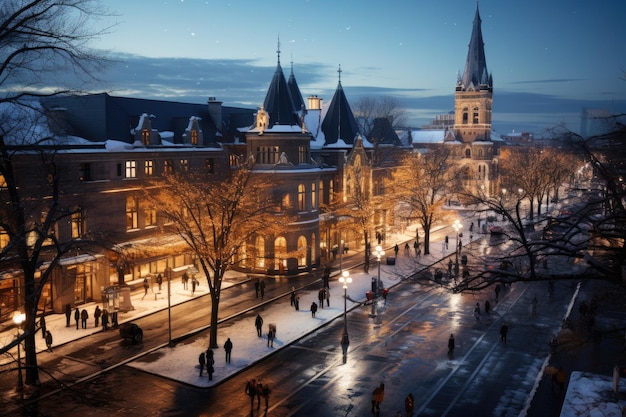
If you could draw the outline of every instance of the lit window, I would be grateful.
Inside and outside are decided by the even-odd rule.
[[[77,239],[84,236],[84,214],[82,209],[78,208],[76,212],[72,213],[71,218],[71,235],[73,239]]]
[[[126,229],[129,230],[138,229],[138,205],[137,198],[133,197],[127,197],[126,204],[126,221],[127,219]]]
[[[183,172],[187,172],[189,167],[189,164],[187,159],[181,159],[180,162],[180,171]]]
[[[173,161],[171,160],[165,160],[164,163],[164,171],[163,169],[164,174],[169,174],[173,172]]]
[[[148,129],[143,129],[141,133],[142,139],[142,143],[145,145],[149,145],[150,143],[150,133]]]
[[[146,160],[144,163],[144,171],[145,175],[149,176],[153,176],[154,162],[153,160]]]
[[[126,161],[125,165],[126,171],[126,178],[135,178],[137,177],[136,170],[136,161],[134,160],[128,160],[130,161]]]
[[[10,241],[10,238],[8,233],[3,229],[1,230],[0,231],[0,250],[2,250],[7,247]]]
[[[207,173],[214,173],[214,160],[211,158],[205,160],[206,167]]]
[[[299,146],[298,151],[299,149],[299,163],[305,163],[308,161],[307,148],[306,146]]]
[[[145,211],[145,227],[157,225],[156,224],[156,209],[153,207],[147,207]]]
[[[299,184],[298,187],[298,210],[301,212],[305,211],[306,205],[305,207],[306,197],[305,188],[304,184]]]
[[[317,196],[316,183],[312,183],[311,188],[311,205],[312,209],[316,209],[317,201]]]
[[[324,184],[322,180],[320,180],[319,183],[319,194],[320,198],[319,199],[321,204],[323,204],[325,202],[324,197]]]
[[[195,130],[191,130],[191,144],[193,145],[197,145],[198,143],[198,131],[194,129]]]

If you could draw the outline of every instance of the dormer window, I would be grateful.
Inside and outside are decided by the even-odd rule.
[[[198,131],[194,129],[194,130],[191,131],[191,144],[194,145],[198,145]]]
[[[149,145],[150,143],[150,133],[148,129],[143,129],[141,133],[142,141],[143,144],[145,145]]]

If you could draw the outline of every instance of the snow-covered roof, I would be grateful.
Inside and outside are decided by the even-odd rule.
[[[443,130],[412,130],[411,135],[413,144],[426,143],[444,143],[444,140],[446,131],[442,129]]]

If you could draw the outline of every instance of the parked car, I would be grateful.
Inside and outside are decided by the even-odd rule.
[[[489,231],[491,235],[500,235],[504,234],[504,231],[502,227],[494,225],[494,226],[489,227]]]

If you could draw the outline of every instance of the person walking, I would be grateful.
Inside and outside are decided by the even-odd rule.
[[[407,417],[411,417],[413,415],[415,403],[413,394],[409,393],[405,399],[405,409],[406,415]]]
[[[501,326],[500,330],[501,340],[502,342],[506,344],[507,342],[508,326],[506,322],[504,322]]]
[[[319,304],[320,308],[323,308],[325,296],[325,290],[326,289],[322,288],[318,291],[318,296]]]
[[[491,307],[491,305],[489,300],[486,300],[484,310],[485,308],[485,313],[488,315],[490,315]]]
[[[53,339],[52,335],[50,331],[46,331],[45,336],[45,340],[47,348],[49,352],[52,352],[52,348],[51,348],[53,343]]]
[[[192,297],[195,293],[196,287],[198,283],[197,279],[194,276],[192,279]]]
[[[80,311],[78,308],[76,308],[74,313],[74,317],[76,325],[76,329],[80,328],[79,327],[79,323],[80,319],[81,316]]]
[[[446,234],[445,239],[445,249],[448,250],[449,248],[449,238]]]
[[[451,353],[454,351],[455,347],[455,342],[454,335],[452,334],[450,334],[450,336],[448,340],[448,352]]]
[[[86,329],[87,327],[87,321],[89,317],[88,313],[86,309],[83,309],[81,312],[81,325],[82,329]]]
[[[204,369],[206,365],[206,357],[205,352],[202,352],[199,356],[199,363],[200,371],[199,375],[201,378]]]
[[[419,245],[417,241],[415,241],[413,245],[416,255],[417,257],[418,255],[418,251]]]
[[[95,325],[96,329],[99,325],[99,321],[102,314],[102,312],[99,305],[97,305],[94,312]]]
[[[259,313],[257,315],[255,321],[255,325],[257,332],[258,337],[262,337],[262,330],[263,320]]]
[[[40,320],[40,325],[42,333],[42,338],[45,339],[46,337],[46,332],[47,330],[45,316],[45,312],[43,312],[41,317]]]
[[[274,326],[270,324],[268,333],[267,338],[268,336],[267,346],[269,347],[273,347],[273,343],[275,336],[275,330]]]
[[[268,410],[269,406],[269,397],[271,393],[271,389],[270,389],[268,384],[266,382],[263,386],[262,395],[264,399],[265,405],[265,410]]]
[[[256,298],[259,298],[260,288],[260,280],[257,278],[254,284],[255,290]]]
[[[147,277],[145,277],[143,281],[144,294],[142,298],[142,301],[148,293],[149,285],[149,283]]]
[[[213,351],[209,346],[206,351],[206,355],[205,355],[207,363],[215,364],[214,358],[214,354]]]
[[[314,302],[313,301],[310,308],[313,319],[314,317],[315,319],[315,315],[317,311],[318,307],[316,303]]]
[[[187,273],[188,272],[184,272],[181,277],[181,280],[183,285],[183,289],[186,290],[188,289],[188,283],[189,277]]]
[[[296,311],[299,311],[299,296],[296,294],[294,302],[294,306]]]
[[[227,338],[227,340],[224,345],[225,355],[225,361],[226,363],[230,363],[231,361],[231,353],[233,348],[233,344],[230,338]]]
[[[261,398],[263,389],[263,384],[260,382],[262,381],[257,381],[256,390],[257,405],[257,409],[261,408],[260,407]]]
[[[377,387],[376,387],[372,393],[372,407],[371,411],[374,412],[379,412],[380,410],[380,405],[384,398],[384,383],[382,383]]]
[[[325,296],[327,304],[327,307],[331,306],[330,305],[330,292],[328,287],[326,290],[325,288]]]
[[[296,287],[292,287],[292,291],[290,297],[290,306],[294,306],[295,302],[296,295],[295,288]]]
[[[109,315],[108,310],[104,309],[102,313],[102,326],[104,331],[107,331],[108,329],[109,319]]]
[[[160,293],[162,289],[162,285],[163,279],[162,274],[159,273],[157,276],[156,281],[158,285],[158,290]]]
[[[406,256],[410,255],[410,248],[408,242],[406,242],[404,248],[404,255]]]
[[[396,256],[396,259],[399,251],[399,249],[398,244],[396,243],[394,247],[395,258]]]
[[[70,327],[71,313],[71,307],[69,303],[65,306],[66,325],[66,327]]]
[[[501,288],[500,284],[497,284],[494,289],[495,293],[496,303],[499,299],[499,295],[501,290]]]
[[[250,398],[251,411],[253,410],[254,404],[254,399],[256,395],[256,383],[255,379],[252,379],[248,381],[246,385],[245,392]]]
[[[264,280],[263,279],[260,283],[260,293],[262,301],[264,299],[265,289],[266,285]]]
[[[212,357],[210,359],[207,354],[206,359],[206,371],[207,369],[208,379],[211,381],[213,379],[214,367],[214,361]]]

